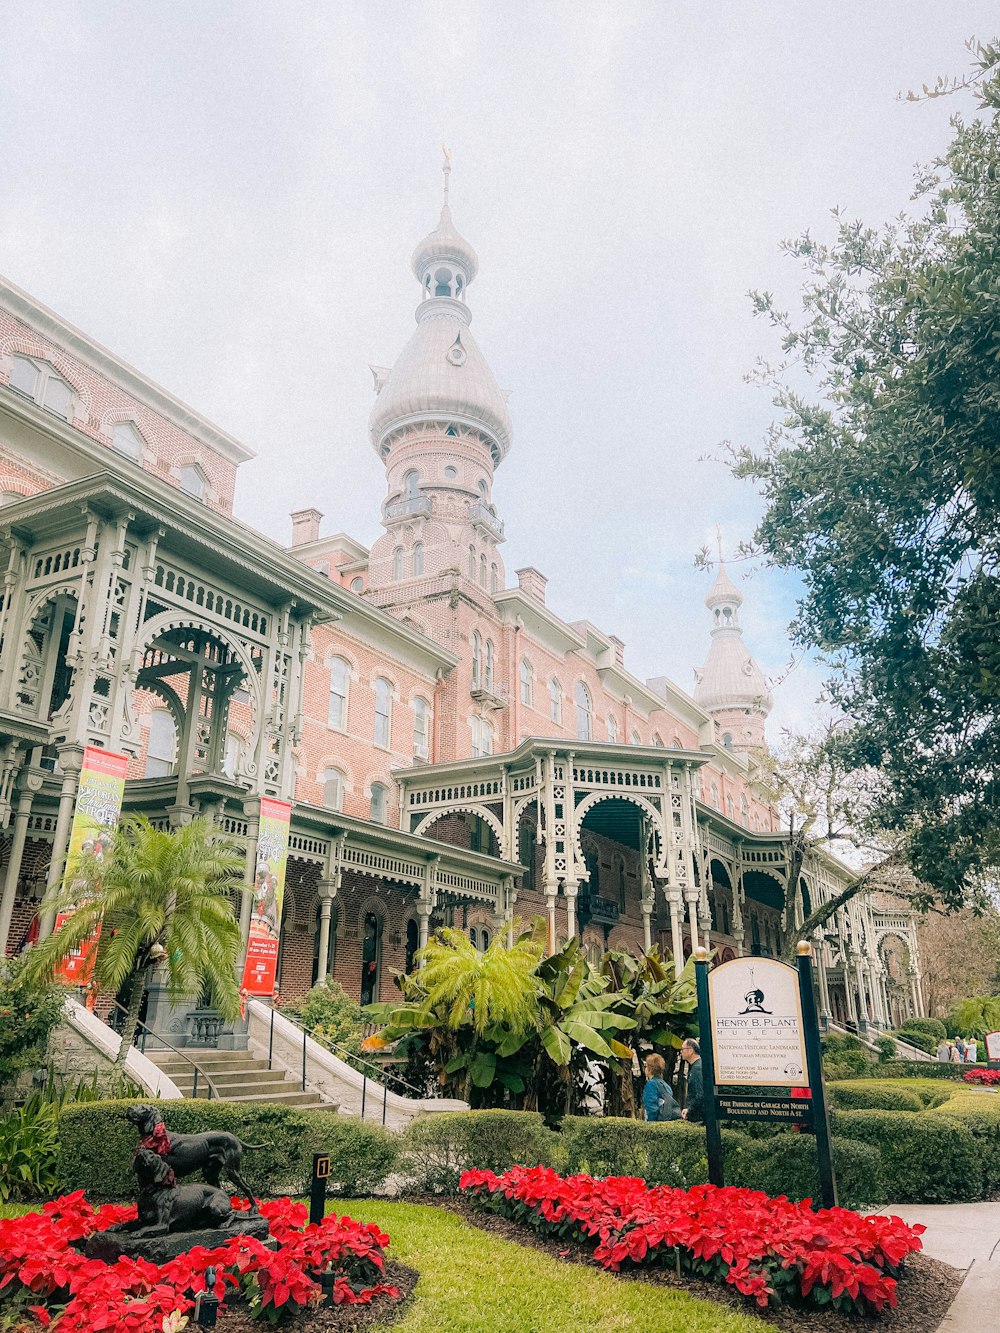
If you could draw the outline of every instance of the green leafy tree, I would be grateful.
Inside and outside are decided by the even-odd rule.
[[[872,825],[908,840],[907,858],[918,879],[950,907],[979,902],[1000,861],[1000,478],[997,424],[1000,402],[1000,49],[976,47],[979,113],[968,121],[956,116],[947,151],[915,182],[919,213],[876,231],[835,212],[835,239],[824,244],[807,234],[786,247],[805,269],[801,317],[780,310],[769,293],[754,294],[755,308],[780,334],[785,362],[761,375],[772,385],[780,415],[762,448],[734,450],[734,470],[757,483],[767,506],[746,554],[759,553],[772,565],[801,571],[806,588],[791,632],[799,645],[825,654],[832,667],[831,698],[852,725],[845,742],[854,767],[882,774],[872,805]]]
[[[16,961],[0,966],[0,1091],[12,1084],[23,1070],[37,1067],[42,1062],[49,1034],[59,1022],[65,998],[64,990],[52,983],[32,981],[26,976],[24,962]]]
[[[1000,1031],[1000,995],[971,997],[961,1000],[953,1008],[948,1018],[947,1027],[950,1033],[964,1037],[975,1036],[983,1046],[983,1057],[985,1057],[985,1037],[988,1032]]]
[[[209,992],[213,1003],[228,1020],[239,1016],[239,992],[235,971],[242,941],[234,909],[246,887],[243,850],[201,818],[170,832],[155,828],[144,815],[126,816],[113,832],[105,858],[99,862],[87,856],[72,864],[48,906],[73,913],[60,929],[30,950],[23,975],[33,984],[51,981],[60,963],[100,931],[93,962],[94,984],[114,995],[127,988],[129,999],[116,1066],[123,1065],[136,1033],[147,967],[161,957],[166,971],[168,995],[177,1000]]]

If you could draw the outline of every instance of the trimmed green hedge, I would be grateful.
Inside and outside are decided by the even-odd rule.
[[[946,1116],[962,1124],[971,1135],[975,1143],[982,1174],[982,1197],[992,1197],[1000,1188],[1000,1096],[963,1085],[953,1090],[948,1088],[949,1096],[946,1101],[932,1108],[929,1114]]]
[[[486,1169],[500,1174],[516,1164],[564,1166],[564,1154],[559,1135],[545,1127],[540,1113],[502,1110],[478,1110],[466,1112],[437,1113],[414,1120],[403,1133],[400,1148],[399,1171],[408,1178],[408,1188],[420,1191],[455,1192],[460,1174],[467,1169]]]
[[[872,1109],[891,1111],[909,1111],[918,1112],[925,1109],[926,1103],[916,1092],[878,1080],[859,1079],[854,1081],[843,1081],[827,1084],[828,1102],[832,1109],[845,1110]]]
[[[247,1151],[244,1160],[244,1178],[262,1197],[307,1192],[314,1152],[331,1153],[330,1191],[350,1197],[374,1192],[395,1168],[399,1140],[381,1127],[323,1111],[298,1110],[265,1103],[243,1103],[186,1099],[149,1103],[158,1106],[169,1129],[183,1134],[217,1129],[234,1133],[244,1142],[265,1146]],[[134,1185],[131,1163],[137,1140],[136,1129],[123,1118],[129,1100],[75,1104],[60,1115],[60,1147],[57,1171],[59,1193],[85,1189],[91,1198],[118,1200],[132,1196]]]
[[[934,1039],[936,1045],[947,1036],[945,1025],[941,1020],[933,1018],[915,1018],[907,1018],[902,1025],[901,1031],[919,1032]]]
[[[964,1123],[937,1110],[929,1111],[841,1110],[832,1115],[832,1128],[838,1136],[857,1140],[877,1147],[882,1160],[884,1182],[888,1200],[894,1203],[925,1202],[929,1203],[965,1201],[982,1197],[983,1174],[979,1150],[971,1132]]]
[[[589,1174],[600,1177],[610,1175],[638,1176],[652,1184],[684,1187],[708,1182],[705,1130],[703,1126],[682,1121],[651,1123],[611,1117],[566,1117],[561,1124],[568,1171]],[[725,1153],[737,1145],[743,1137],[725,1128],[722,1132]]]
[[[726,1154],[726,1183],[763,1191],[772,1197],[783,1194],[793,1199],[819,1199],[821,1192],[815,1136],[784,1131],[773,1138],[743,1141],[734,1151]],[[833,1134],[831,1144],[840,1206],[853,1208],[881,1203],[886,1197],[881,1155],[877,1147]]]
[[[873,1074],[879,1078],[929,1078],[950,1080],[961,1082],[966,1071],[973,1068],[986,1068],[985,1064],[958,1064],[933,1061],[917,1061],[895,1060],[873,1067]]]

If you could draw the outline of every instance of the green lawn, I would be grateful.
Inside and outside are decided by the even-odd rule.
[[[754,1317],[653,1284],[621,1280],[596,1268],[551,1259],[539,1251],[491,1236],[444,1208],[371,1199],[331,1201],[330,1210],[381,1226],[392,1237],[388,1254],[421,1272],[415,1300],[400,1321],[378,1326],[404,1333],[582,1333],[597,1329],[604,1333],[647,1332],[668,1333],[773,1333],[773,1328]],[[32,1208],[24,1205],[0,1205],[0,1217],[18,1216]]]
[[[421,1272],[415,1301],[399,1322],[379,1326],[409,1333],[579,1333],[586,1330],[678,1333],[770,1333],[770,1327],[754,1317],[653,1284],[620,1280],[598,1269],[551,1259],[539,1251],[493,1237],[442,1208],[367,1199],[331,1204],[335,1211],[384,1227],[392,1239],[388,1254]]]

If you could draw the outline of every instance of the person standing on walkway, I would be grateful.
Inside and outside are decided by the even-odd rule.
[[[652,1123],[671,1121],[680,1118],[681,1112],[668,1083],[664,1080],[665,1062],[662,1056],[653,1052],[644,1060],[644,1068],[647,1080],[644,1086],[642,1098],[646,1121]]]
[[[937,1058],[938,1062],[945,1063],[949,1062],[950,1058],[950,1046],[946,1039],[942,1038],[937,1049]]]
[[[978,1040],[974,1037],[966,1041],[966,1061],[973,1064],[977,1063],[978,1055]]]
[[[956,1036],[955,1045],[958,1052],[958,1062],[964,1062],[966,1057],[965,1050],[965,1044],[961,1036]]]
[[[687,1066],[687,1095],[685,1108],[682,1112],[682,1118],[694,1122],[704,1121],[704,1076],[699,1044],[697,1040],[690,1038],[684,1041],[681,1048],[681,1057]]]
[[[957,1044],[950,1044],[949,1059],[951,1063],[961,1063],[961,1056]]]

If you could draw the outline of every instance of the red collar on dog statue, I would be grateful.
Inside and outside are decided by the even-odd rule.
[[[159,1121],[155,1126],[152,1132],[140,1139],[137,1148],[147,1148],[162,1157],[166,1157],[170,1150],[171,1146],[169,1134],[163,1122]]]

